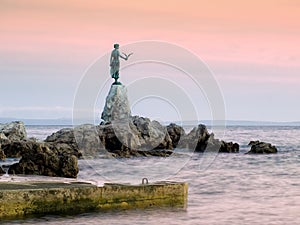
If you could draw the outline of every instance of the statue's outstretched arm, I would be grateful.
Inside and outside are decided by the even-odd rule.
[[[119,57],[125,60],[129,59],[125,56],[125,57],[120,54],[119,53]],[[124,53],[123,52],[123,54],[124,54]]]

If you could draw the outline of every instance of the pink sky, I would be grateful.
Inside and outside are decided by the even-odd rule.
[[[28,78],[37,79],[41,73],[47,74],[54,69],[53,76],[59,77],[70,83],[73,89],[84,70],[94,59],[111,50],[113,42],[124,44],[144,40],[162,40],[177,44],[190,50],[206,61],[215,73],[220,82],[229,105],[241,103],[229,100],[234,97],[231,85],[244,85],[256,81],[264,84],[273,83],[285,83],[284,90],[291,91],[291,86],[300,85],[299,69],[300,65],[300,0],[255,0],[249,1],[227,0],[198,1],[184,0],[163,1],[154,0],[150,1],[138,0],[131,1],[73,0],[62,1],[54,0],[0,0],[0,76],[13,83],[13,79],[21,76],[21,71],[28,72]],[[65,107],[69,99],[57,104],[61,107]],[[43,79],[54,82],[48,74]],[[10,107],[8,101],[0,105]],[[38,105],[42,103],[32,101],[32,105]],[[275,92],[276,86],[269,86]],[[251,100],[251,94],[247,97]],[[72,73],[73,79],[69,78]]]

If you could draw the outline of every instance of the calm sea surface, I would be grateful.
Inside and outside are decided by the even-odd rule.
[[[226,134],[222,139],[239,143],[241,147],[240,154],[194,154],[178,149],[179,154],[170,159],[146,158],[125,159],[112,161],[104,158],[96,160],[80,160],[80,171],[77,179],[92,182],[99,185],[105,182],[114,181],[137,183],[145,176],[149,178],[149,182],[162,179],[189,182],[189,196],[187,210],[165,208],[161,209],[131,210],[117,211],[64,216],[47,216],[36,218],[28,218],[23,220],[5,221],[0,221],[0,224],[70,224],[74,225],[85,224],[93,225],[104,224],[118,224],[122,225],[143,224],[172,224],[177,225],[188,224],[192,225],[203,224],[300,224],[300,127],[241,127],[235,126],[226,128]],[[274,155],[245,155],[244,153],[249,150],[248,141],[257,139],[271,143],[277,146],[279,153]],[[27,126],[28,136],[33,136],[41,140],[52,133],[62,128],[58,126]],[[37,179],[46,179],[50,180],[55,178],[47,178],[41,177]],[[23,177],[22,179],[34,179],[31,177]],[[12,179],[6,176],[0,179],[8,179]]]

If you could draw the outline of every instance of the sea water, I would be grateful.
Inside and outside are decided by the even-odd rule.
[[[100,185],[108,181],[125,177],[127,182],[134,183],[141,178],[143,169],[153,167],[158,169],[148,173],[157,173],[150,182],[160,178],[189,183],[188,205],[186,209],[158,208],[85,213],[78,215],[52,215],[8,221],[0,221],[1,224],[70,224],[74,225],[85,224],[93,225],[110,224],[130,225],[135,224],[172,224],[177,225],[188,224],[192,225],[201,224],[300,224],[300,127],[266,126],[235,126],[227,127],[225,135],[222,139],[240,143],[240,153],[234,154],[217,154],[209,155],[210,161],[203,167],[205,155],[197,153],[193,154],[184,150],[177,150],[180,154],[175,155],[167,168],[161,169],[161,164],[167,162],[157,157],[124,159],[117,160],[114,164],[104,158],[93,162],[86,160],[79,160],[80,171],[78,175],[78,180],[84,180]],[[247,145],[250,140],[259,140],[269,142],[277,146],[279,154],[265,155],[251,155],[243,154],[251,148]],[[46,136],[64,127],[56,126],[28,126],[27,129],[29,137],[34,136],[42,141]],[[59,178],[40,177],[39,179],[55,180]],[[22,179],[38,179],[29,176]]]

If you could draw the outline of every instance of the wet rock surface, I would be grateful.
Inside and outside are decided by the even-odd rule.
[[[5,172],[1,166],[0,168],[0,176],[4,175],[5,173]]]
[[[172,123],[167,126],[167,131],[171,139],[173,148],[176,148],[181,138],[185,136],[186,134],[184,129],[180,126],[175,124],[176,123]]]
[[[1,143],[0,146],[0,162],[2,159],[2,161],[6,159],[6,156],[4,152],[1,147]]]
[[[221,141],[221,144],[219,152],[222,153],[238,153],[239,151],[239,144],[237,143],[229,142]]]
[[[60,143],[48,142],[39,142],[33,138],[28,138],[24,123],[19,121],[0,125],[0,160],[4,161],[7,157],[12,158],[20,158],[19,162],[14,164],[9,167],[8,173],[13,174],[29,174],[36,175],[55,176],[70,177],[75,178],[78,173],[78,158],[80,155],[76,147],[75,142],[71,143],[70,134],[74,132],[72,131],[64,129],[56,134],[62,142]]]
[[[31,141],[25,141],[23,142],[14,142],[14,145],[22,149],[21,154],[21,158],[19,162],[11,165],[8,171],[9,174],[26,174],[37,175],[52,176],[65,177],[76,178],[78,173],[78,160],[75,155],[67,154],[62,153],[64,152],[59,152],[46,143],[37,142]]]
[[[251,148],[250,151],[245,154],[274,154],[278,152],[277,148],[270,143],[262,142],[258,140],[256,141],[250,141],[248,145],[252,147]]]

